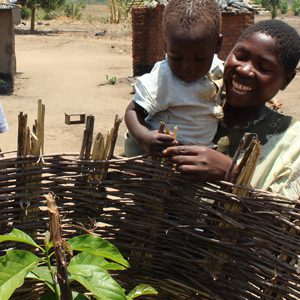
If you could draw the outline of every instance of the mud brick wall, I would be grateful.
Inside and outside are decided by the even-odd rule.
[[[16,70],[15,44],[14,27],[14,17],[12,8],[2,9],[1,7],[0,12],[0,79],[4,80],[6,84],[0,84],[0,93],[7,93],[12,92],[14,84],[14,77]]]
[[[152,69],[153,65],[158,61],[164,59],[165,55],[164,45],[164,41],[162,29],[162,19],[164,7],[162,6],[158,6],[154,9],[151,9],[143,7],[132,8],[132,46],[133,68],[133,75],[138,76],[148,72]]]
[[[150,71],[157,61],[164,59],[165,55],[164,42],[162,27],[163,6],[159,6],[154,9],[150,9],[143,7],[132,8],[132,47],[133,69],[133,76],[139,76]],[[250,13],[228,12],[222,12],[222,25],[221,31],[223,35],[223,42],[219,56],[221,59],[225,59],[240,35],[243,31],[245,29],[254,22],[254,14]]]
[[[236,42],[242,32],[249,26],[254,23],[254,14],[250,13],[222,12],[222,20],[221,31],[223,35],[223,40],[221,50],[218,55],[221,59],[225,60],[227,56]]]

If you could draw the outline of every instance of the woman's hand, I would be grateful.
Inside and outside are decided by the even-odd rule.
[[[226,173],[230,167],[232,162],[231,158],[225,155],[210,148],[203,146],[190,146],[186,145],[184,146],[176,146],[170,147],[164,150],[163,153],[164,156],[168,156],[171,161],[175,164],[178,171],[184,174],[188,175],[194,180],[203,180],[207,181],[224,180]]]

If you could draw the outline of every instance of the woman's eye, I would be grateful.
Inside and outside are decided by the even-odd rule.
[[[246,61],[247,57],[245,54],[239,53],[235,53],[235,56],[237,60],[242,61]]]
[[[204,58],[197,58],[196,56],[195,61],[198,62],[202,62],[206,59]]]
[[[262,64],[261,64],[258,66],[261,72],[265,73],[269,73],[271,70],[269,66],[266,66]]]

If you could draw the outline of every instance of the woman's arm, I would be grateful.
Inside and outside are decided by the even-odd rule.
[[[145,122],[145,118],[147,114],[144,109],[133,101],[131,101],[126,110],[125,115],[125,122],[129,132],[133,137],[147,153],[161,153],[162,150],[169,146],[175,145],[176,142],[173,136],[168,134],[158,133],[158,131],[152,131],[148,129]]]
[[[178,171],[184,174],[189,175],[192,179],[197,181],[202,180],[209,181],[224,180],[226,174],[232,163],[232,159],[225,155],[210,148],[203,146],[195,146],[188,145],[184,146],[178,146],[170,147],[164,150],[163,153],[165,156],[169,156],[171,161],[175,164]]]

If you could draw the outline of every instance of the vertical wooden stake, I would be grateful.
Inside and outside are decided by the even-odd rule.
[[[94,125],[94,121],[95,119],[93,115],[88,115],[86,121],[86,129],[84,130],[84,134],[81,148],[80,155],[80,159],[90,159],[92,145],[93,135]]]
[[[116,143],[116,139],[117,141],[119,127],[122,121],[122,117],[121,119],[118,115],[115,115],[114,125],[112,131],[111,142],[107,159],[109,160],[112,159]]]

